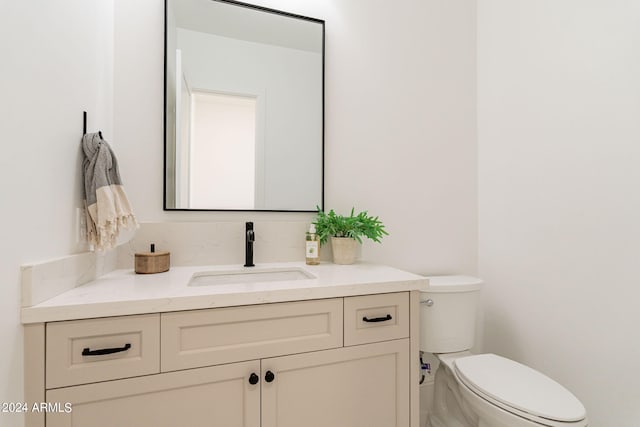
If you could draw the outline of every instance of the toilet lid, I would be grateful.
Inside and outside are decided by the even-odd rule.
[[[508,359],[492,354],[482,354],[455,359],[455,367],[459,377],[467,386],[484,394],[509,407],[532,415],[550,420],[565,422],[573,422],[583,420],[586,416],[585,408],[573,394],[553,380],[531,368]]]

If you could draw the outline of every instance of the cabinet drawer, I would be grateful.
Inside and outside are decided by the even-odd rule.
[[[344,299],[344,340],[345,346],[405,338],[409,337],[409,292],[372,295],[365,296],[349,297]]]
[[[159,373],[160,333],[159,313],[149,315],[129,316],[48,323],[46,327],[46,385],[47,389],[114,379]]]
[[[274,356],[333,348],[343,346],[343,302],[341,298],[322,300],[282,303],[170,313],[161,314],[162,336],[162,364],[161,368],[163,372]]]

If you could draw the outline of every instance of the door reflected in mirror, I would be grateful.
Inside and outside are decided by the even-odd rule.
[[[323,137],[324,21],[234,2],[215,0],[166,0],[165,30],[165,210],[228,210],[315,211],[317,206],[323,207]]]

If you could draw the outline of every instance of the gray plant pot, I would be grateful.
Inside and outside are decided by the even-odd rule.
[[[353,264],[355,261],[357,249],[359,243],[354,239],[347,237],[331,237],[331,243],[333,255],[333,262],[336,264]]]

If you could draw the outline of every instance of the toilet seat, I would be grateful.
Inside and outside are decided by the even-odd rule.
[[[481,354],[456,358],[453,364],[456,375],[462,383],[472,391],[489,402],[505,410],[532,421],[545,425],[561,426],[584,425],[586,416],[585,408],[576,397],[558,383],[531,368],[508,359],[492,354]]]

